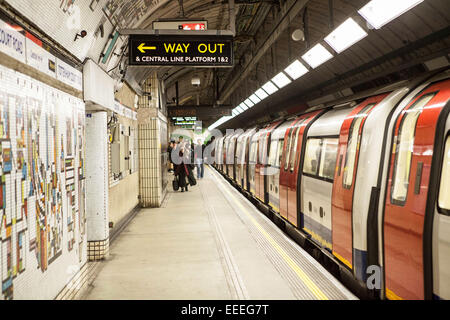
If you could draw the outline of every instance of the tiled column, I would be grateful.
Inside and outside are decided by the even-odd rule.
[[[107,130],[107,112],[96,112],[87,114],[86,123],[86,201],[87,223],[88,257],[90,261],[96,260],[100,260],[108,256],[109,252],[109,230],[108,199],[108,164],[107,143],[108,139]]]
[[[164,173],[161,169],[166,167],[162,162],[161,141],[167,139],[161,139],[162,126],[167,126],[165,118],[158,109],[158,85],[156,77],[148,79],[145,85],[145,92],[151,92],[152,97],[141,97],[138,114],[139,132],[139,170],[140,176],[139,180],[140,198],[140,205],[143,207],[159,207],[163,200],[166,189],[166,184],[162,182]]]

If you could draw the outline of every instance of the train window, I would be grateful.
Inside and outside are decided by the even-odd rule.
[[[261,133],[258,142],[259,146],[258,148],[258,152],[257,163],[262,164],[266,163],[267,161],[265,154],[266,155],[267,155],[267,151],[265,145],[265,137],[267,133],[264,130],[264,133]]]
[[[271,149],[267,149],[271,146],[269,146],[270,141],[268,135],[266,134],[262,140],[262,149],[263,151],[261,160],[261,164],[266,165],[268,164],[268,158],[270,150]]]
[[[322,144],[322,139],[318,138],[310,138],[309,140],[308,138],[306,149],[304,163],[304,167],[303,172],[307,174],[316,175],[317,175],[319,166],[319,162],[321,154]]]
[[[269,155],[269,159],[268,164],[271,166],[276,166],[277,153],[278,149],[278,140],[272,140],[270,146]]]
[[[343,179],[343,185],[345,189],[350,189],[353,183],[353,179],[356,162],[356,157],[359,150],[359,146],[361,139],[361,135],[360,131],[362,122],[367,113],[371,111],[376,104],[375,103],[369,104],[360,111],[353,120],[350,127],[346,154],[344,170]]]
[[[439,192],[438,205],[441,212],[443,211],[450,215],[450,136],[448,136],[445,146],[444,157],[443,161],[441,179]]]
[[[294,127],[292,127],[288,136],[288,138],[286,146],[286,155],[284,169],[286,171],[288,170],[289,162],[291,151],[292,141],[293,143],[292,138],[293,134],[296,128]]]
[[[247,145],[247,137],[243,137],[241,140],[239,144],[240,149],[239,156],[239,164],[245,164],[246,159]]]
[[[300,132],[300,125],[305,121],[303,120],[302,120],[299,125],[296,129],[294,134],[295,138],[295,140],[292,146],[290,147],[292,148],[290,156],[290,171],[293,172],[294,170],[295,161],[296,157],[296,152],[298,147],[298,143]]]
[[[236,153],[235,157],[237,160],[237,164],[242,164],[241,158],[242,146],[243,142],[242,144],[242,138],[239,138],[237,141]]]
[[[319,175],[322,178],[333,180],[336,167],[337,156],[338,146],[338,138],[324,138],[322,144],[322,150],[320,162]]]
[[[231,138],[228,144],[227,153],[227,164],[233,164],[234,162],[235,141],[237,141],[233,138]]]
[[[418,99],[409,109],[405,110],[403,118],[401,122],[397,139],[396,144],[394,147],[395,153],[395,157],[393,177],[393,183],[391,193],[391,203],[399,205],[403,205],[406,200],[409,183],[411,163],[413,152],[416,124],[422,110],[435,95],[437,93],[430,93],[432,94],[427,94]]]
[[[253,164],[256,164],[257,158],[257,143],[256,141],[252,141],[250,145],[250,149],[249,162]]]
[[[281,163],[283,151],[284,144],[284,140],[282,139],[280,139],[278,143],[278,152],[277,156],[276,167],[278,167],[279,168]]]

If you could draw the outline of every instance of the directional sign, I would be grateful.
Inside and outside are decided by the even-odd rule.
[[[145,46],[145,43],[141,43],[141,45],[139,45],[138,50],[142,53],[146,53],[146,51],[151,50],[155,50],[158,48],[155,46]]]
[[[186,66],[215,67],[230,67],[234,65],[233,52],[233,41],[231,36],[191,35],[130,35],[129,44],[129,64],[137,66],[169,66],[173,65]]]
[[[231,115],[231,108],[227,108],[219,107],[215,108],[211,107],[202,107],[198,108],[192,107],[171,107],[168,109],[169,117],[192,117],[203,118],[214,117],[227,116]]]

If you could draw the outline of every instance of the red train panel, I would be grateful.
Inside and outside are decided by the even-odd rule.
[[[356,175],[358,168],[358,162],[361,136],[365,120],[376,105],[389,95],[387,94],[380,95],[366,99],[347,116],[342,125],[340,134],[338,150],[338,161],[333,185],[332,202],[332,251],[335,256],[349,268],[353,270],[353,240],[352,215],[354,190]],[[348,168],[353,168],[353,172],[349,172]],[[353,165],[348,165],[353,161]]]
[[[386,287],[386,296],[390,299],[424,299],[423,248],[423,238],[424,222],[428,188],[437,120],[442,109],[450,97],[450,80],[432,84],[411,100],[396,121],[394,143],[390,163],[389,177],[384,216],[384,244]]]

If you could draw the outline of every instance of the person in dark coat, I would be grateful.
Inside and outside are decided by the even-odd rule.
[[[173,172],[174,170],[174,164],[172,158],[172,152],[175,147],[175,141],[171,140],[167,150],[168,154],[169,166],[169,172]]]
[[[188,168],[189,164],[186,164],[186,160],[185,149],[181,148],[179,152],[179,155],[181,159],[181,163],[177,165],[176,164],[175,175],[177,176],[178,180],[179,187],[181,188],[181,192],[188,191],[188,183],[187,178],[189,174],[189,170]]]

